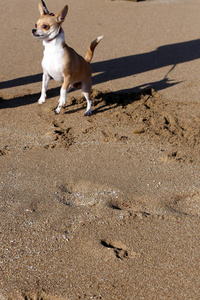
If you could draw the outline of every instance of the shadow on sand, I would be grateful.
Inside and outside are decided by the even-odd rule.
[[[98,73],[100,74],[93,76],[93,85],[113,80],[127,77],[168,66],[170,67],[168,73],[161,80],[154,82],[150,82],[143,85],[134,87],[134,82],[130,84],[130,89],[125,91],[136,91],[148,88],[152,88],[158,91],[177,84],[181,81],[176,82],[168,79],[168,74],[179,64],[186,62],[195,60],[199,58],[200,40],[198,39],[191,41],[161,46],[151,52],[133,55],[99,62],[94,63],[91,65],[93,74]],[[6,81],[0,82],[0,89],[5,89],[40,82],[42,78],[42,73],[34,75],[26,76]],[[22,97],[18,97],[10,99],[1,99],[0,108],[11,108],[24,105],[28,105],[37,101],[40,95],[40,93],[32,95],[25,95]],[[48,98],[60,95],[59,94],[60,87],[54,89],[48,90]]]

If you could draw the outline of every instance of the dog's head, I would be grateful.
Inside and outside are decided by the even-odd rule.
[[[41,16],[35,25],[35,29],[32,29],[32,35],[36,38],[42,39],[45,40],[50,40],[55,38],[59,32],[62,22],[64,21],[68,11],[68,6],[66,5],[57,15],[49,14],[46,13],[41,3],[39,3],[39,11]]]

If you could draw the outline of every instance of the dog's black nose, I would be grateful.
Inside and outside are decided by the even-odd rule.
[[[33,35],[36,31],[36,29],[32,29],[32,30]]]

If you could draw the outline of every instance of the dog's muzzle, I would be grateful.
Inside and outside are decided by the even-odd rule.
[[[32,33],[33,37],[38,38],[43,38],[43,35],[39,34],[38,33],[37,29],[32,29]]]

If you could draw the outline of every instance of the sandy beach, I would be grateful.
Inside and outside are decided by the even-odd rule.
[[[42,105],[37,105],[41,90],[43,45],[41,41],[33,38],[31,32],[39,17],[38,1],[12,0],[2,4],[0,23],[1,28],[0,115],[0,300],[69,300],[80,299],[127,300],[152,299],[200,299],[200,72],[200,0],[169,0],[125,1],[91,0],[45,1],[50,12],[57,13],[68,3],[69,11],[63,26],[67,44],[84,56],[91,41],[98,36],[105,35],[96,49],[91,65],[93,76],[92,107],[93,115],[84,117],[86,103],[79,89],[68,92],[66,105],[57,116],[54,112],[59,97],[60,83],[51,80],[47,94],[48,100]]]

